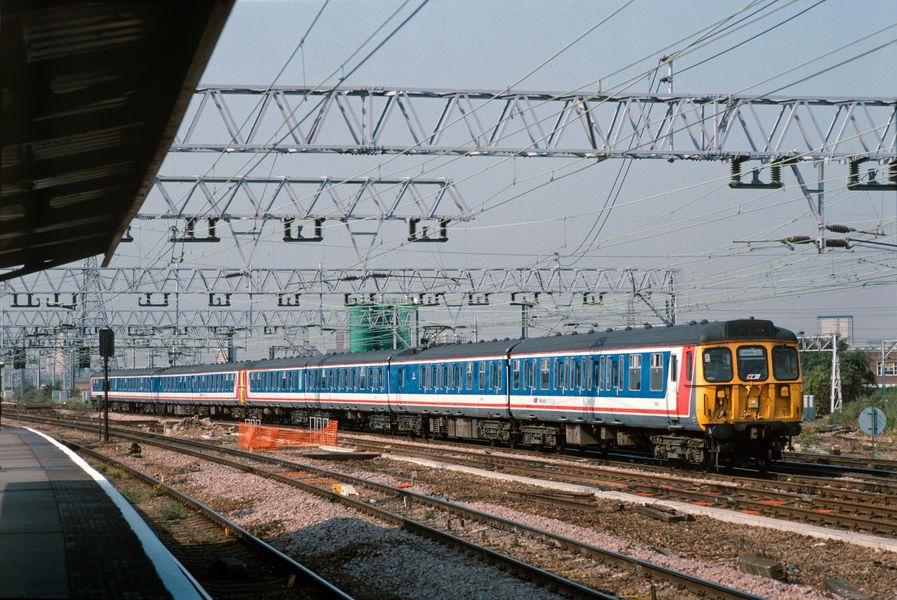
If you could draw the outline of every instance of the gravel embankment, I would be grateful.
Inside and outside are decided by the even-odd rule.
[[[791,533],[730,524],[697,516],[696,521],[667,524],[636,513],[621,502],[597,500],[595,512],[560,509],[518,499],[511,492],[533,490],[531,486],[381,458],[362,463],[311,461],[285,451],[284,457],[392,485],[415,481],[414,491],[441,496],[596,545],[636,556],[770,598],[796,599],[835,598],[824,586],[827,579],[843,579],[875,599],[896,600],[897,555],[834,541],[823,541]],[[359,515],[343,507],[258,478],[154,448],[144,448],[144,458],[136,460],[137,465],[160,474],[257,533],[264,534],[327,577],[364,598],[408,597],[495,598],[510,597],[546,597],[545,591],[523,583],[422,540]],[[788,566],[788,584],[740,572],[737,557],[744,553],[765,554]],[[123,456],[127,445],[122,445],[112,452]],[[368,573],[375,573],[374,581],[367,581]]]

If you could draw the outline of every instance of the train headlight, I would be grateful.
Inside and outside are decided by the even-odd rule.
[[[719,387],[716,391],[716,398],[721,399],[725,399],[726,395],[724,389],[720,388]]]

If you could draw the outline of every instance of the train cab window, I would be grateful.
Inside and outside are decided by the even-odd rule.
[[[775,346],[772,351],[773,376],[779,380],[796,380],[799,375],[799,364],[797,351],[793,348],[785,346]]]
[[[519,359],[513,361],[512,378],[512,387],[514,390],[518,390],[520,386],[520,365],[521,361]]]
[[[768,379],[768,365],[765,346],[742,346],[737,349],[738,369],[739,378],[745,381],[761,381]]]
[[[732,360],[731,351],[727,348],[712,348],[703,351],[702,357],[704,377],[708,382],[726,382],[732,380]]]
[[[642,364],[642,356],[639,354],[634,354],[629,356],[629,368],[628,389],[632,391],[639,391],[641,388]],[[653,355],[652,356],[652,367],[653,365]],[[652,370],[652,377],[653,375],[653,368]]]
[[[649,386],[651,391],[659,391],[663,389],[663,376],[664,372],[663,357],[663,353],[654,353],[650,355],[650,381]]]

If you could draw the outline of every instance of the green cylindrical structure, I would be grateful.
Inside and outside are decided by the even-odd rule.
[[[411,327],[416,311],[416,307],[408,305],[390,305],[371,304],[350,307],[349,320],[350,352],[359,352],[411,347],[412,342]]]

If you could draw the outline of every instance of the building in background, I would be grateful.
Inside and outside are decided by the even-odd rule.
[[[897,349],[886,348],[884,362],[882,359],[882,352],[880,348],[870,347],[865,349],[869,356],[868,368],[876,375],[876,386],[880,387],[884,375],[884,383],[885,387],[897,386]],[[885,374],[882,375],[882,367]]]
[[[831,336],[837,333],[839,338],[845,341],[849,345],[853,344],[853,315],[823,315],[817,317],[818,336]]]

